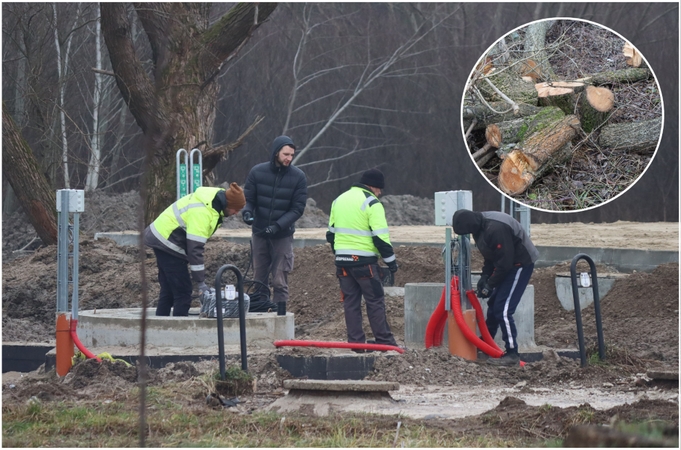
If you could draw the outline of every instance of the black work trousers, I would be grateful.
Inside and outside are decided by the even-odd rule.
[[[189,272],[187,261],[160,250],[154,248],[158,269],[158,279],[160,286],[160,293],[156,312],[156,316],[170,316],[171,308],[173,311],[173,316],[187,316],[191,305],[192,283]]]
[[[369,264],[364,266],[354,267],[337,267],[337,275],[339,279],[342,296],[347,331],[348,343],[364,343],[366,338],[363,328],[362,303],[362,296],[364,297],[369,323],[377,344],[383,344],[396,346],[397,344],[388,324],[386,315],[384,291],[379,273],[378,264]]]

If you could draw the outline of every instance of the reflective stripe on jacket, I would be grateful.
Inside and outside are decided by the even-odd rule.
[[[388,226],[383,205],[366,186],[357,184],[334,200],[331,208],[327,238],[332,245],[338,265],[354,265],[360,263],[375,263],[380,255],[386,263],[396,260],[393,249],[390,242]]]
[[[161,250],[188,261],[193,280],[200,283],[205,280],[205,269],[203,256],[205,243],[214,234],[224,213],[218,213],[212,205],[213,199],[222,188],[210,187],[199,187],[195,192],[181,198],[164,210],[154,222],[148,226],[145,232],[144,241],[147,246]]]

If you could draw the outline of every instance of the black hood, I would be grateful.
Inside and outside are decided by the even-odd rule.
[[[270,147],[271,155],[270,162],[273,168],[276,168],[276,158],[279,151],[285,146],[290,146],[296,148],[291,138],[287,136],[283,135],[275,138]]]
[[[452,223],[454,231],[457,235],[473,234],[475,236],[482,229],[484,217],[481,212],[476,212],[464,209],[455,212],[453,216]]]

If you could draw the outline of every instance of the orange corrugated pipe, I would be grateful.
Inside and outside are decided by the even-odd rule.
[[[66,313],[57,314],[56,327],[56,373],[60,376],[65,376],[69,371],[72,365],[72,359],[74,355],[74,344],[71,336],[69,320]]]

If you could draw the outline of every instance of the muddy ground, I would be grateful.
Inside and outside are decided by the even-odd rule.
[[[445,347],[424,350],[408,348],[403,355],[377,355],[373,372],[366,379],[396,381],[402,386],[396,397],[416,408],[416,398],[425,398],[433,392],[450,395],[473,389],[501,392],[508,397],[485,412],[464,418],[453,414],[423,419],[427,426],[445,426],[483,435],[535,439],[564,438],[570,426],[577,423],[607,424],[615,420],[640,421],[652,419],[663,420],[678,437],[678,381],[660,382],[645,376],[651,370],[678,370],[678,264],[665,264],[648,273],[633,273],[618,282],[602,300],[605,342],[608,348],[607,361],[581,368],[579,362],[547,351],[542,361],[528,364],[523,368],[496,368],[480,362],[472,363],[450,355]],[[12,255],[2,260],[2,341],[53,342],[56,289],[56,247],[38,248],[27,254],[13,252],[9,241],[17,227],[9,220],[3,223],[3,252]],[[154,306],[158,291],[154,254],[147,250],[141,264],[136,247],[120,247],[108,240],[94,240],[86,235],[80,244],[80,309],[141,307],[143,286],[147,285],[149,302]],[[296,339],[345,341],[345,326],[331,251],[327,244],[295,249],[295,267],[290,276],[290,302],[287,309],[295,314]],[[3,378],[3,404],[22,403],[34,395],[47,402],[76,397],[85,400],[99,398],[126,399],[136,382],[136,369],[106,362],[101,366],[89,361],[75,366],[71,374],[60,380],[52,373],[32,373],[20,378]],[[577,348],[573,313],[562,310],[554,288],[555,273],[570,271],[568,262],[556,266],[536,269],[530,282],[535,286],[535,342],[549,348]],[[260,411],[283,395],[282,382],[292,375],[277,366],[276,353],[306,354],[314,349],[288,348],[249,355],[249,370],[257,379],[257,393],[242,397],[241,412]],[[440,247],[400,247],[396,249],[400,266],[395,278],[397,287],[409,282],[442,282],[445,271]],[[217,369],[217,361],[198,363],[176,363],[150,372],[151,384],[179,383],[184,391],[177,400],[195,406],[206,400],[207,388],[199,376]],[[206,248],[206,269],[211,278],[223,264],[232,263],[250,276],[249,247],[211,238]],[[519,399],[534,393],[548,391],[582,393],[593,392],[592,400],[573,406],[546,408]],[[386,297],[388,319],[399,343],[404,343],[404,298]],[[593,349],[596,336],[592,306],[583,311],[587,345]],[[326,215],[312,206],[307,213],[308,226],[323,227]],[[597,405],[598,399],[612,396],[630,399],[622,406]],[[481,268],[481,258],[474,252],[473,271]],[[15,237],[14,250],[26,242]],[[615,272],[612,268],[598,266],[599,272]],[[143,263],[146,281],[139,278]],[[454,408],[445,401],[442,411]],[[399,224],[417,225],[407,219]],[[238,364],[236,355],[228,362]],[[121,230],[126,221],[121,214]],[[414,198],[403,203],[414,204]]]

